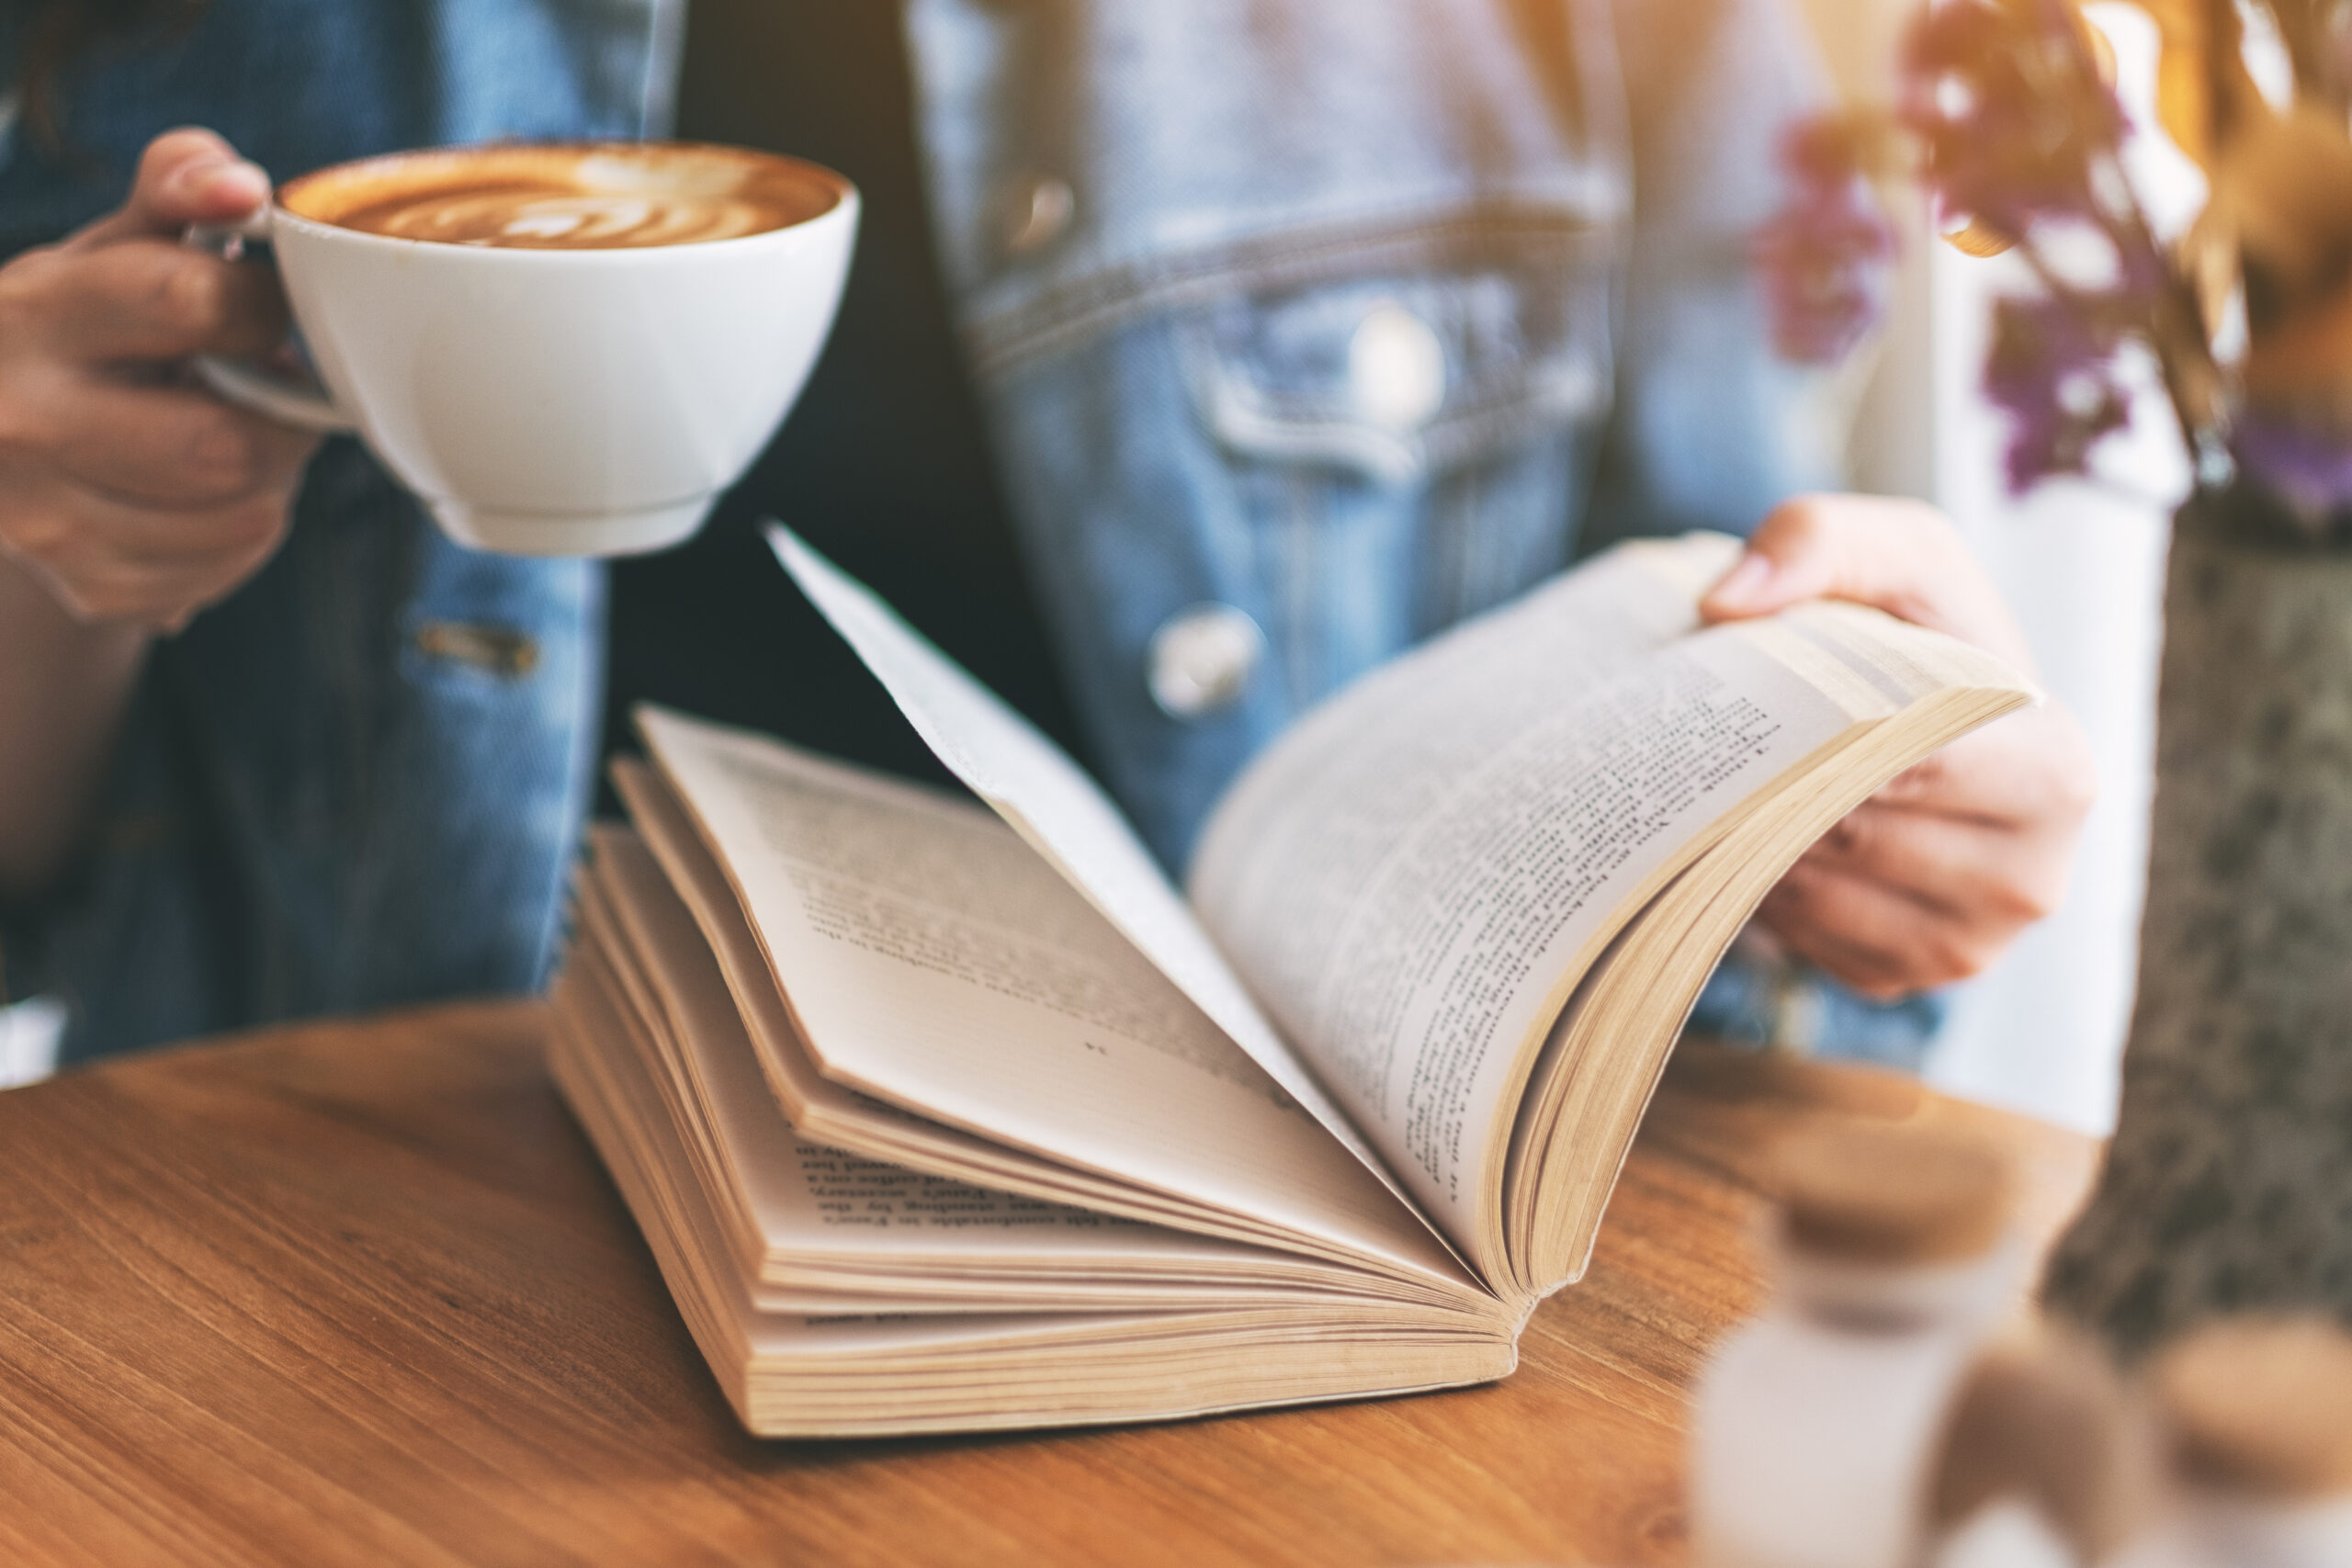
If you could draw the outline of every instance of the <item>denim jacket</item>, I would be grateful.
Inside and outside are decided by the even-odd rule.
[[[1172,867],[1230,773],[1308,703],[1439,627],[1520,592],[1598,540],[1702,525],[1745,532],[1778,497],[1832,476],[1836,441],[1806,375],[1772,356],[1746,266],[1745,235],[1778,201],[1773,135],[1815,90],[1798,21],[1767,0],[904,0],[940,253],[1040,598],[1107,781]],[[251,1021],[537,984],[583,801],[594,719],[601,580],[594,567],[470,556],[442,540],[363,454],[342,443],[317,460],[288,548],[254,581],[162,649],[140,696],[97,852],[40,931],[49,978],[67,985],[80,1052]],[[138,146],[170,124],[211,123],[280,175],[379,149],[506,135],[629,134],[661,123],[674,10],[655,0],[217,0],[184,38],[93,66],[67,98],[81,165],[17,151],[0,173],[0,225],[19,244],[53,236],[118,200]]]

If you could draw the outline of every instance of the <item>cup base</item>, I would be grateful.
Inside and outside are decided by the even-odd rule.
[[[678,544],[695,533],[717,498],[706,494],[680,503],[638,511],[586,513],[519,513],[483,508],[458,500],[430,499],[427,505],[444,531],[458,542],[475,549],[526,557],[616,557],[649,553]]]

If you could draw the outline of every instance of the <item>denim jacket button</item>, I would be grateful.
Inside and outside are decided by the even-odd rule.
[[[1029,256],[1047,247],[1066,232],[1075,213],[1076,195],[1069,181],[1050,175],[1035,175],[1015,184],[1007,204],[1003,242],[1006,254],[1014,258]]]
[[[1250,615],[1231,605],[1212,603],[1192,605],[1169,617],[1153,635],[1148,648],[1148,683],[1154,702],[1170,717],[1180,720],[1200,719],[1238,703],[1265,653],[1265,637]]]
[[[1434,330],[1420,316],[1392,301],[1384,301],[1368,311],[1354,332],[1348,349],[1349,386],[1357,412],[1370,423],[1400,431],[1417,430],[1440,411],[1447,390],[1448,370],[1443,346]]]

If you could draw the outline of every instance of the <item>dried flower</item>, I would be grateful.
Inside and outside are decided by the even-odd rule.
[[[1871,196],[1864,173],[1867,125],[1848,117],[1834,116],[1799,121],[1783,133],[1778,160],[1792,184],[1793,200],[1753,235],[1752,254],[1765,280],[1776,348],[1783,356],[1801,363],[1830,365],[1845,357],[1883,319],[1887,303],[1887,265],[1894,252],[1894,237]]]
[[[2210,172],[2222,147],[2238,127],[2265,112],[2262,96],[2243,59],[2244,23],[2233,0],[2140,0],[2139,6],[2156,24],[2161,46],[2154,84],[2156,118],[2177,148]],[[2326,0],[2275,0],[2270,8],[2291,51],[2300,55],[2320,43],[2305,22],[2316,23]]]
[[[2006,475],[2014,491],[2053,475],[2086,473],[2092,446],[2128,423],[2129,399],[2117,375],[2118,355],[2136,336],[2166,354],[2159,324],[2176,321],[2175,279],[2123,176],[2119,153],[2128,126],[2097,39],[2066,0],[1949,0],[1924,12],[1906,38],[1901,119],[1921,144],[1921,172],[1962,248],[1978,255],[2016,248],[2042,286],[2041,297],[1998,301],[1984,386],[2011,421]]]
[[[2023,240],[2035,223],[2054,218],[2101,220],[2117,194],[2104,176],[2126,123],[2083,22],[2065,0],[1951,0],[1925,10],[1905,38],[1900,119],[1920,139],[1922,172],[1947,221],[1969,220],[2012,243]]]
[[[2007,298],[1995,303],[1993,343],[1987,357],[1984,385],[1988,399],[2004,411],[2011,423],[2005,473],[2011,491],[2019,493],[2050,476],[2087,473],[2089,454],[2098,441],[2129,423],[2128,395],[2116,374],[2124,335],[2110,314],[2086,312],[2069,299]]]
[[[2050,475],[2086,473],[2096,444],[2128,423],[2130,400],[2119,368],[2134,347],[2152,354],[2203,482],[2220,482],[2234,468],[2272,485],[2304,519],[2352,506],[2352,0],[2137,0],[2156,22],[2162,43],[2156,87],[2159,119],[2211,180],[2207,211],[2175,247],[2160,246],[2127,178],[2120,152],[2130,127],[2110,83],[2113,59],[2070,0],[1935,0],[1907,33],[1894,125],[1908,132],[1948,239],[1974,255],[2015,251],[2041,287],[2036,296],[1998,301],[1984,388],[2011,421],[2007,478],[2019,491]],[[1864,303],[1845,268],[1884,253],[1846,208],[1868,149],[1834,121],[1791,137],[1781,154],[1799,192],[1792,209],[1758,236],[1785,351],[1831,357],[1859,335],[1845,324]],[[2293,72],[2292,103],[2275,107],[2256,85],[2245,57],[2247,17],[2257,4]]]

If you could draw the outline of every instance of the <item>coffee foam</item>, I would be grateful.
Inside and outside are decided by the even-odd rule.
[[[786,228],[821,215],[841,203],[844,189],[835,175],[785,157],[694,143],[498,144],[390,155],[330,168],[290,182],[279,194],[280,205],[296,215],[333,225],[400,239],[494,248],[578,250],[643,248],[726,240]]]

